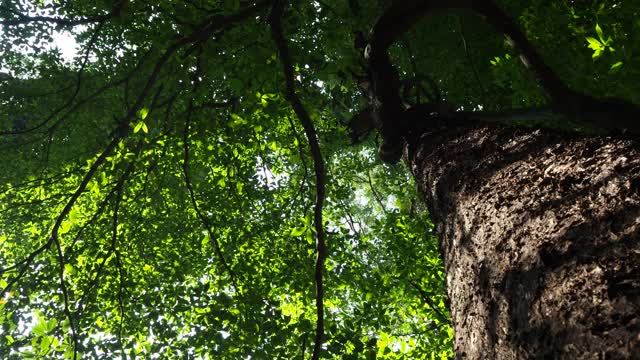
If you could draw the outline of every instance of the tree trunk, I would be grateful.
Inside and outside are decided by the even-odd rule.
[[[636,142],[609,138],[583,137],[538,130],[462,125],[432,128],[419,138],[410,139],[405,147],[405,157],[427,202],[440,239],[446,271],[446,285],[451,304],[457,358],[466,359],[636,359],[640,358],[640,148]]]

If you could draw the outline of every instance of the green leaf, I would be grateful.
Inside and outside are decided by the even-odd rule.
[[[621,61],[619,61],[617,62],[612,65],[611,64],[610,71],[614,71],[619,70],[619,69],[623,64],[623,62]]]
[[[599,50],[603,48],[604,46],[600,41],[592,37],[586,37],[586,39],[588,42],[589,43],[588,47],[594,50]]]
[[[66,272],[70,274],[74,274],[75,272],[75,270],[73,266],[67,263],[67,264],[64,265],[65,271]]]
[[[70,231],[72,224],[72,222],[68,220],[64,220],[60,225],[58,232],[61,235],[68,233]]]
[[[307,230],[307,228],[305,227],[297,227],[293,229],[292,229],[290,233],[290,234],[292,237],[296,237],[301,235],[305,233]]]
[[[44,336],[41,341],[40,348],[41,351],[45,352],[48,350],[52,343],[52,337],[50,336]]]
[[[145,124],[143,123],[145,122],[142,121],[138,122],[135,126],[133,131],[135,132],[133,133],[137,133],[143,128],[141,127]]]
[[[247,120],[246,120],[237,114],[233,113],[229,116],[231,116],[232,120],[229,125],[233,128],[235,128],[248,123]]]
[[[141,120],[145,120],[148,115],[149,111],[147,108],[142,108],[138,111],[138,115]]]
[[[316,243],[315,242],[315,240],[314,235],[312,231],[308,231],[306,232],[305,233],[305,238],[307,242],[307,243],[312,244]]]
[[[589,48],[594,50],[592,57],[594,59],[599,57],[605,49],[605,45],[596,39],[592,37],[587,37],[586,40],[587,40],[589,44],[588,46]]]
[[[38,336],[42,336],[47,332],[46,323],[41,322],[37,324],[31,330],[34,335]]]
[[[601,28],[597,22],[595,28],[597,34],[599,38],[602,43],[605,43],[603,36],[603,32]]]

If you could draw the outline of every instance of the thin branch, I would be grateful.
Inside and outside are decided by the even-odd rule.
[[[64,256],[58,234],[59,229],[63,221],[71,210],[80,196],[84,191],[98,169],[117,145],[120,140],[119,136],[115,135],[112,140],[92,165],[81,182],[76,191],[58,216],[53,227],[49,241],[44,245],[48,248],[52,243],[55,244],[58,254],[60,269],[60,285],[65,307],[64,311],[69,321],[69,326],[72,334],[74,345],[74,360],[77,359],[77,352],[79,344],[78,340],[77,331],[69,306],[69,298],[64,277]]]
[[[125,82],[141,68],[146,58],[150,51],[147,51],[135,67],[122,78],[105,84],[89,95],[81,99],[65,113],[60,116],[56,122],[49,127],[45,132],[49,135],[52,133],[54,129],[70,115],[79,109],[83,105],[92,100],[109,89],[117,86]],[[68,103],[63,106],[55,110],[50,114],[40,123],[34,127],[19,132],[15,131],[8,131],[0,132],[0,136],[9,135],[22,134],[36,130],[42,127],[54,118],[70,104]],[[20,145],[25,145],[30,142],[26,142]],[[1,151],[6,148],[0,148]]]
[[[63,105],[56,109],[43,121],[33,127],[21,130],[1,132],[0,135],[14,135],[25,134],[37,130],[47,124],[52,119],[67,108],[71,106],[80,92],[82,84],[82,76],[89,59],[89,54],[95,43],[104,23],[105,22],[100,22],[91,37],[85,52],[82,64],[80,68],[77,72],[75,89],[72,95]],[[63,117],[54,124],[55,126],[62,121]],[[53,130],[53,125],[48,131],[50,135]]]
[[[198,218],[202,223],[209,238],[213,245],[214,250],[224,269],[228,273],[235,291],[238,294],[238,288],[236,280],[236,275],[225,259],[224,255],[222,252],[220,244],[212,229],[212,228],[208,219],[201,210],[195,197],[195,192],[193,188],[188,169],[189,165],[189,155],[188,130],[190,126],[190,115],[187,115],[183,137],[183,150],[184,154],[183,161],[183,172],[186,186],[190,195],[190,199]]]
[[[431,13],[435,10],[456,8],[473,10],[505,35],[520,52],[550,97],[553,110],[558,114],[584,125],[617,132],[628,132],[632,137],[640,135],[640,124],[636,120],[640,115],[640,107],[622,99],[612,98],[599,99],[570,89],[545,61],[512,18],[505,13],[494,1],[450,0],[427,1],[419,0],[394,1],[375,24],[364,52],[365,58],[368,62],[373,93],[369,100],[381,117],[380,132],[384,140],[379,151],[381,160],[394,163],[402,156],[402,147],[407,130],[407,116],[403,112],[398,94],[398,74],[390,59],[388,52],[389,47],[422,16]]]
[[[323,224],[323,215],[322,210],[325,198],[326,171],[315,127],[307,111],[296,93],[292,60],[287,41],[284,36],[281,22],[287,0],[275,0],[269,20],[273,39],[278,49],[286,82],[285,97],[288,101],[301,122],[308,140],[313,160],[316,180],[316,199],[314,213],[314,223],[316,231],[316,249],[317,255],[315,267],[316,301],[317,318],[314,350],[312,356],[312,360],[319,360],[324,334],[324,311],[323,298],[324,294],[323,281],[324,262],[327,254]]]
[[[387,214],[387,211],[378,193],[373,184],[371,176],[370,171],[367,171],[367,173],[368,183],[376,201],[382,209],[383,213]]]
[[[348,223],[350,230],[359,238],[363,237],[360,231],[361,230],[356,229],[355,225],[357,224],[359,228],[360,227],[360,223],[355,221],[352,214],[351,213],[348,209],[347,205],[345,204],[343,200],[339,200],[343,211],[347,217],[347,225]]]
[[[118,271],[119,277],[118,300],[118,307],[120,314],[120,318],[117,338],[122,352],[124,352],[122,340],[122,333],[124,314],[124,304],[123,300],[124,286],[124,271],[120,252],[117,243],[118,215],[121,201],[123,197],[123,190],[128,174],[124,173],[117,189],[117,193],[114,208],[112,234],[112,248],[115,253],[116,266]],[[133,171],[133,161],[131,163],[128,171]]]
[[[460,36],[463,47],[465,53],[465,57],[474,75],[474,77],[481,91],[485,97],[488,97],[488,94],[481,80],[478,72],[476,68],[470,55],[468,43],[465,36],[464,24],[462,16],[458,15],[458,21]]]
[[[58,253],[60,269],[60,286],[64,302],[65,314],[67,316],[74,343],[74,360],[77,358],[78,338],[73,318],[69,308],[69,299],[64,278],[64,256],[58,234],[59,229],[62,223],[80,196],[84,191],[98,169],[116,147],[120,140],[128,135],[129,129],[129,124],[144,101],[156,81],[161,69],[171,56],[174,53],[184,44],[180,41],[175,43],[167,49],[157,62],[142,91],[139,95],[134,105],[130,107],[126,117],[120,122],[119,127],[114,133],[111,141],[88,170],[76,191],[58,216],[53,227],[49,240],[41,248],[42,250],[35,252],[29,257],[30,261],[25,266],[20,275],[21,277],[30,262],[40,253],[54,244]]]
[[[139,109],[146,97],[148,92],[155,83],[160,71],[168,60],[181,48],[189,44],[206,41],[214,34],[227,28],[231,25],[237,22],[248,18],[267,5],[267,0],[257,2],[254,6],[244,8],[233,14],[223,17],[216,15],[209,17],[201,26],[198,30],[188,35],[179,38],[178,40],[168,47],[158,60],[141,93],[136,102],[131,106],[125,118],[121,123],[121,128],[123,131]],[[74,98],[72,98],[35,127],[21,131],[10,131],[0,132],[0,135],[6,135],[19,134],[33,131],[39,129],[45,125],[58,114],[70,105]],[[67,116],[72,112],[77,109],[80,104],[78,104],[54,123],[47,131],[50,132]],[[96,94],[107,88],[127,81],[131,75],[135,74],[135,68],[127,77],[102,88]]]
[[[123,299],[124,291],[124,280],[125,282],[123,265],[121,259],[121,255],[119,249],[116,248],[115,252],[116,258],[116,265],[118,269],[119,278],[118,299],[118,303],[120,315],[120,318],[117,337],[122,353],[124,353],[124,345],[122,341],[122,334],[124,318],[124,303]]]
[[[93,278],[86,287],[81,298],[80,298],[76,304],[78,318],[86,306],[83,308],[83,304],[91,289],[97,284],[106,263],[117,248],[117,237],[118,215],[122,198],[122,194],[125,183],[134,168],[134,162],[132,161],[113,188],[105,198],[104,205],[108,199],[115,195],[112,220],[112,235],[110,247],[106,254],[102,257],[102,261],[100,262]]]
[[[47,178],[38,178],[30,180],[25,181],[14,185],[9,184],[4,190],[0,191],[0,194],[5,194],[10,191],[23,191],[31,189],[43,185],[50,185],[58,182],[60,178],[65,178],[70,176],[76,173],[80,169],[78,168],[75,169],[54,174]]]
[[[23,266],[20,272],[0,293],[0,298],[23,276],[36,257],[54,244],[57,250],[59,265],[60,287],[64,303],[64,312],[68,320],[74,344],[74,360],[77,358],[79,344],[76,326],[69,305],[69,297],[64,276],[64,255],[58,234],[61,225],[99,168],[115,148],[122,138],[126,137],[129,132],[129,124],[142,105],[155,83],[162,69],[172,56],[176,52],[182,47],[190,43],[205,41],[215,32],[225,28],[235,22],[253,15],[255,11],[266,5],[267,1],[262,1],[251,7],[245,8],[234,14],[222,18],[218,16],[208,19],[199,31],[181,38],[168,47],[157,61],[143,88],[134,104],[130,106],[126,115],[120,122],[117,130],[112,133],[112,139],[86,173],[78,187],[56,219],[48,241],[30,254],[28,258],[21,262]]]
[[[1,273],[5,272],[23,265],[19,272],[0,293],[0,298],[23,276],[36,257],[49,248],[55,243],[59,251],[60,260],[64,268],[64,258],[60,254],[60,247],[58,239],[58,231],[65,217],[66,217],[77,200],[84,191],[98,168],[118,143],[120,139],[116,136],[100,155],[87,172],[80,184],[56,219],[51,235],[47,241],[33,252],[26,258],[10,267],[3,269]],[[70,327],[73,323],[70,318]],[[62,290],[66,294],[66,288]]]
[[[230,100],[223,102],[206,102],[196,106],[196,105],[193,106],[193,110],[208,109],[224,109],[232,107],[236,103],[235,99],[230,99]]]
[[[451,322],[443,312],[439,309],[428,295],[424,289],[415,282],[409,279],[409,284],[415,289],[419,292],[420,296],[425,304],[431,309],[440,323],[448,324]]]
[[[233,286],[236,293],[238,293],[238,288],[235,274],[226,261],[219,242],[213,231],[209,220],[201,210],[197,202],[194,191],[189,172],[189,161],[190,157],[189,146],[189,131],[191,123],[191,118],[194,107],[193,104],[193,97],[191,97],[188,106],[183,134],[183,161],[182,165],[185,182],[187,188],[190,196],[191,202],[198,217],[204,226],[209,238],[213,245],[214,250],[224,269],[228,273]],[[194,76],[194,84],[192,93],[195,94],[200,84],[199,77],[201,70],[201,57],[200,54],[197,58],[196,70]]]
[[[298,196],[302,196],[304,193],[304,189],[305,185],[308,185],[308,166],[304,154],[304,149],[303,144],[299,136],[291,117],[287,116],[287,119],[291,127],[293,135],[297,141],[298,145],[299,156],[302,164],[304,173],[302,178],[300,182],[299,188],[294,199],[293,199],[292,203],[297,205],[298,200]]]

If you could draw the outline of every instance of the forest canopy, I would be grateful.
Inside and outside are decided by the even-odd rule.
[[[444,270],[432,221],[405,165],[384,165],[378,158],[379,136],[366,130],[355,138],[347,125],[370,104],[359,83],[368,70],[355,39],[369,31],[391,2],[383,0],[313,1],[165,0],[21,0],[0,2],[0,355],[3,359],[66,358],[290,359],[314,356],[339,359],[453,358],[453,337],[444,286]],[[479,15],[463,10],[442,10],[419,19],[388,51],[402,81],[415,84],[404,94],[408,103],[435,97],[456,111],[499,113],[547,107],[550,99],[508,40]],[[573,89],[598,97],[614,97],[640,104],[638,56],[640,49],[640,7],[632,1],[502,1],[497,4],[516,21],[553,70]],[[571,123],[528,120],[518,125],[559,127],[573,131],[594,131]],[[71,36],[77,45],[72,57],[65,56],[55,38]]]

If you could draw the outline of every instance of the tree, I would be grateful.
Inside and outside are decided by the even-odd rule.
[[[534,72],[549,95],[553,112],[583,124],[628,131],[636,139],[639,107],[619,99],[598,99],[569,88],[545,62],[511,18],[492,2],[433,2],[412,1],[392,4],[374,26],[365,53],[369,66],[372,109],[379,121],[383,142],[379,148],[382,160],[396,161],[403,152],[427,200],[442,245],[453,320],[457,356],[473,358],[629,358],[639,353],[638,322],[639,217],[638,170],[639,158],[637,143],[630,139],[577,137],[548,131],[522,132],[512,127],[478,124],[477,115],[451,111],[437,106],[416,106],[403,110],[398,73],[388,55],[388,47],[410,24],[417,14],[461,6],[483,15],[519,50],[522,62]],[[599,25],[596,29],[603,44],[602,30]]]
[[[274,358],[452,358],[453,329],[458,357],[631,356],[637,350],[638,302],[638,149],[634,137],[638,97],[636,6],[624,3],[582,5],[556,2],[451,2],[458,10],[434,9],[445,2],[328,1],[288,3],[284,1],[22,1],[0,4],[2,31],[0,134],[2,173],[0,248],[0,354],[5,358],[51,357]],[[350,118],[368,119],[381,129],[381,141],[372,136],[349,145],[346,124]],[[61,30],[72,33],[79,45],[75,58],[67,62],[50,42]],[[386,161],[403,155],[421,195],[405,167],[380,164],[374,149],[377,142]],[[445,279],[451,304],[451,325],[444,287]],[[519,55],[534,71],[537,78],[519,61]],[[501,39],[509,34],[515,48]]]

